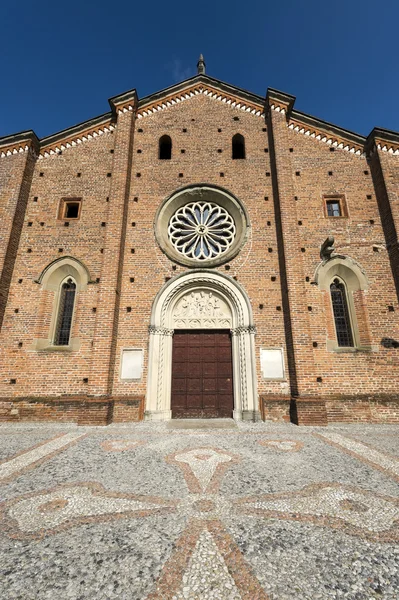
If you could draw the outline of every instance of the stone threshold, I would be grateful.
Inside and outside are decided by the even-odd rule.
[[[173,419],[167,422],[167,429],[213,429],[237,429],[237,424],[233,419],[225,418],[218,419],[213,418],[211,419]]]

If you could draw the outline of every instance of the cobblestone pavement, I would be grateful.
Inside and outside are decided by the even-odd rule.
[[[236,600],[399,599],[399,427],[371,425],[338,425],[325,428],[301,428],[291,425],[247,424],[217,429],[179,429],[167,424],[139,423],[102,428],[46,424],[4,424],[0,426],[0,592],[1,600],[89,599],[164,600],[205,599]]]

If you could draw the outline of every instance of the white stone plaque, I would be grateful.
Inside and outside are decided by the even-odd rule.
[[[283,353],[282,349],[260,349],[260,355],[261,369],[263,378],[270,379],[284,379],[284,366]]]
[[[127,349],[122,351],[121,379],[129,380],[132,379],[141,379],[142,375],[143,363],[143,350],[139,349]]]

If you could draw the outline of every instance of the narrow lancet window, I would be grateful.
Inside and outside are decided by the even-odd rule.
[[[344,284],[337,279],[334,279],[333,283],[331,284],[330,289],[333,311],[336,331],[338,346],[343,347],[352,347],[354,346],[351,326],[346,292]]]
[[[232,139],[232,158],[235,159],[245,159],[245,141],[244,137],[240,134],[235,134]]]
[[[171,159],[172,151],[172,141],[170,137],[171,136],[165,135],[160,138],[159,143],[159,159],[164,160],[169,160]]]
[[[76,285],[73,280],[70,278],[61,285],[60,297],[57,320],[56,327],[54,344],[58,346],[65,346],[69,345],[73,314],[76,290]]]

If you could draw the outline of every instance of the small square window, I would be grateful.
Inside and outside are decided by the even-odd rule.
[[[59,219],[66,220],[76,220],[80,218],[81,208],[81,198],[65,198],[61,200],[59,215]]]
[[[347,213],[345,199],[343,195],[334,195],[329,196],[324,196],[324,211],[326,217],[331,218],[347,217]]]
[[[341,209],[339,200],[330,200],[326,202],[327,211],[327,215],[330,217],[338,217],[342,216],[341,213]]]

